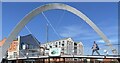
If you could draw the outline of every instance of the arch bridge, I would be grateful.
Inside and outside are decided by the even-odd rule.
[[[5,54],[4,52],[6,52],[12,42],[23,28],[24,28],[26,24],[28,24],[31,20],[32,19],[39,14],[45,11],[57,9],[64,10],[68,11],[76,15],[82,19],[84,20],[82,21],[85,21],[89,26],[90,24],[90,28],[91,26],[95,32],[96,30],[96,32],[104,41],[105,42],[110,45],[110,49],[113,49],[111,44],[110,43],[110,42],[106,36],[104,34],[91,20],[84,14],[80,11],[75,8],[65,4],[59,3],[49,3],[51,4],[47,4],[39,7],[35,9],[30,12],[17,24],[8,37],[5,43],[2,47],[1,53],[2,51],[2,56],[0,58],[1,61],[2,59]]]

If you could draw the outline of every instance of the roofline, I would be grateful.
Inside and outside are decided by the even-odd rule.
[[[71,37],[69,37],[67,38],[65,38],[56,40],[43,43],[41,44],[51,43],[56,41],[65,40],[69,39],[69,38],[72,39],[74,41]]]

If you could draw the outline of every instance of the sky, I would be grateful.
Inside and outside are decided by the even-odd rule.
[[[76,42],[82,42],[84,46],[84,49],[85,55],[91,55],[91,50],[93,43],[93,41],[96,41],[99,46],[100,50],[98,51],[102,54],[104,54],[104,52],[102,52],[106,49],[109,49],[109,47],[104,45],[106,44],[102,39],[87,23],[77,16],[67,11],[63,10],[51,10],[43,12],[45,14],[40,14],[38,15],[34,18],[26,25],[27,27],[28,28],[23,28],[19,34],[21,36],[23,36],[28,34],[31,32],[41,43],[45,43],[46,41],[46,27],[48,23],[48,41],[52,41],[61,39],[70,37]],[[118,44],[118,4],[114,2],[110,2],[102,3],[104,2],[99,3],[95,2],[86,2],[67,3],[61,2],[63,3],[71,6],[77,9],[83,13],[93,21],[107,37],[111,42],[113,44]],[[2,39],[9,36],[9,35],[12,30],[21,19],[27,14],[34,9],[40,6],[49,3],[42,2],[44,3],[36,2],[15,2],[13,3],[3,2],[2,11]],[[58,34],[58,35],[56,34],[44,16],[44,15],[46,16],[48,20],[49,20],[51,24]],[[116,48],[118,48],[117,45],[112,45]],[[110,51],[108,52],[111,54],[112,54]],[[28,30],[29,28],[29,32]]]
[[[0,1],[0,17],[2,17],[2,3]],[[0,19],[0,31],[2,31],[2,19]],[[2,39],[2,32],[0,32],[0,39]]]

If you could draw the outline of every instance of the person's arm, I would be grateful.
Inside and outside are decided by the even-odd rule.
[[[94,47],[94,43],[92,47],[91,49],[95,48]]]
[[[93,45],[92,48],[90,49],[93,49]]]

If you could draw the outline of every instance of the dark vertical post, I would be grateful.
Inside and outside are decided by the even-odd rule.
[[[46,30],[46,42],[48,42],[48,25],[47,23]]]
[[[65,63],[65,58],[62,59],[64,59],[64,63]]]
[[[50,63],[50,56],[48,59],[48,63]]]

